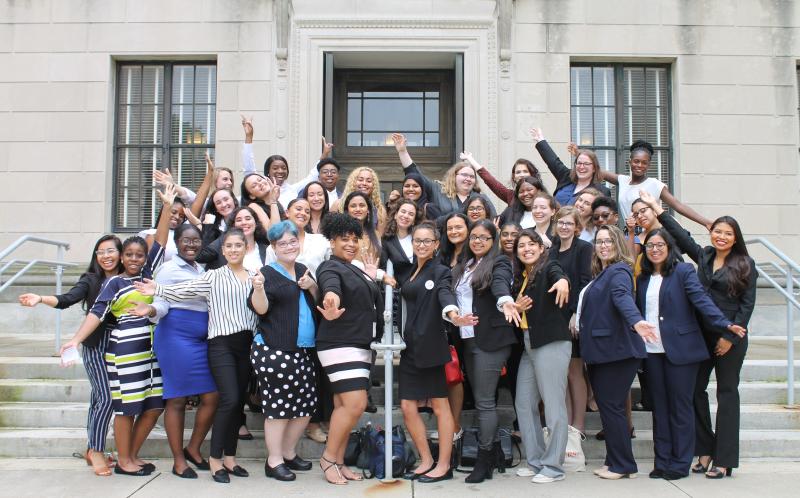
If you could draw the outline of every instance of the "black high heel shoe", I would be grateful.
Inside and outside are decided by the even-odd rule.
[[[706,473],[708,470],[711,461],[709,458],[709,463],[704,466],[701,464],[699,457],[697,463],[692,466],[691,468],[691,472],[700,474],[701,473]]]
[[[717,466],[713,466],[706,472],[705,477],[709,479],[723,479],[721,478],[732,476],[733,468],[728,468],[723,472]]]

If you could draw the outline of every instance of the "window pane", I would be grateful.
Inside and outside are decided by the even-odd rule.
[[[645,107],[629,107],[625,109],[624,117],[624,141],[626,144],[630,144],[637,140],[644,139],[646,130],[645,115]]]
[[[648,176],[657,178],[664,183],[669,185],[671,178],[670,179],[669,158],[669,152],[666,150],[656,150],[651,160],[650,166],[648,170]]]
[[[439,131],[439,99],[433,100],[429,99],[425,101],[425,131]]]
[[[426,133],[424,139],[424,145],[427,147],[434,147],[439,146],[439,134],[437,133]]]
[[[352,99],[348,99],[347,118],[347,130],[361,130],[361,99],[354,99],[350,98]]]
[[[213,161],[213,149],[199,148],[194,147],[190,148],[180,147],[171,148],[170,159],[170,170],[177,183],[190,189],[195,190],[199,187],[203,180],[206,171],[204,155],[207,149]]]
[[[347,133],[347,145],[350,146],[360,146],[362,145],[361,140],[361,134],[359,133]]]
[[[580,146],[589,146],[593,145],[592,126],[592,121],[593,119],[591,107],[573,107],[571,114],[571,126],[572,130],[571,135],[573,141]]]
[[[141,66],[136,66],[126,65],[121,67],[119,79],[119,101],[120,105],[129,104],[137,104],[141,102],[141,88],[142,70]]]
[[[593,90],[594,100],[593,104],[596,106],[613,106],[615,102],[614,77],[614,73],[613,68],[599,67],[593,69]]]
[[[173,68],[172,87],[172,104],[187,103],[193,103],[194,87],[194,82],[193,78],[194,74],[194,66],[176,66]]]
[[[162,140],[161,134],[163,121],[162,120],[163,106],[152,104],[150,105],[144,105],[140,107],[141,129],[140,142],[144,144],[160,144]]]
[[[406,133],[405,136],[407,140],[407,146],[423,146],[428,145],[424,143],[423,134],[421,133]],[[437,136],[438,138],[438,133]]]
[[[192,143],[193,139],[193,118],[191,105],[172,105],[171,139],[171,143],[178,144],[183,144]]]
[[[425,92],[425,98],[439,98],[439,92]]]
[[[216,66],[196,66],[194,86],[195,87],[194,102],[204,104],[216,104]]]
[[[592,85],[591,68],[587,67],[573,67],[571,70],[571,101],[572,105],[592,105]]]
[[[598,146],[616,146],[616,121],[614,112],[614,108],[606,107],[594,108],[594,140],[593,145]]]
[[[194,126],[192,133],[191,143],[196,144],[207,144],[215,142],[215,122],[214,117],[215,109],[215,105],[196,105],[194,108]]]
[[[364,130],[401,131],[423,131],[423,121],[422,100],[380,99],[364,99]]]
[[[393,142],[391,141],[390,134],[386,133],[363,133],[363,139],[362,146],[393,146]]]
[[[423,98],[423,92],[364,92],[364,97],[367,98]]]
[[[625,92],[624,101],[625,99],[625,105],[630,106],[630,105],[641,106],[645,105],[644,68],[625,68],[624,72]]]
[[[163,66],[144,66],[142,70],[141,91],[141,100],[143,104],[157,104],[163,102],[163,92],[164,88],[163,79]]]

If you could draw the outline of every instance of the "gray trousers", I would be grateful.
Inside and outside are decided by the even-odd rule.
[[[511,353],[511,346],[507,346],[495,351],[488,352],[481,349],[476,345],[474,339],[465,339],[464,344],[464,359],[468,378],[471,385],[476,409],[478,413],[479,439],[479,445],[481,449],[490,450],[494,441],[499,441],[498,430],[498,414],[497,416],[495,394],[502,369]]]
[[[556,341],[535,349],[530,349],[527,330],[525,334],[526,346],[521,359],[517,379],[517,393],[515,405],[517,417],[529,467],[534,470],[550,477],[557,477],[564,474],[563,465],[568,437],[568,419],[565,401],[566,397],[567,377],[572,348],[571,341]],[[549,445],[545,446],[538,408],[540,400],[544,402],[545,418],[550,435]]]

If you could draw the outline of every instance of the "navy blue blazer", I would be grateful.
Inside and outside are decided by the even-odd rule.
[[[677,365],[683,365],[702,361],[710,357],[699,325],[696,318],[695,311],[706,317],[714,327],[727,328],[732,322],[726,318],[712,300],[699,281],[694,267],[687,263],[678,263],[671,274],[663,278],[659,294],[659,330],[666,355],[670,362]],[[646,294],[651,275],[641,274],[637,281],[637,306],[646,317]]]
[[[633,276],[631,268],[625,262],[617,262],[607,267],[599,273],[584,293],[579,325],[580,331],[580,344],[581,356],[587,364],[599,364],[634,358],[647,358],[644,341],[633,329],[633,325],[643,319],[634,301],[633,284]]]

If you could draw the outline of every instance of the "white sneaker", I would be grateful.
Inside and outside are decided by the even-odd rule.
[[[556,481],[565,480],[565,475],[563,474],[557,477],[552,477],[548,476],[538,473],[531,479],[531,482],[536,483],[551,483]]]
[[[532,469],[528,467],[521,467],[516,470],[516,475],[520,477],[531,477],[537,475],[538,475],[538,473]]]
[[[464,428],[462,426],[459,431],[456,433],[454,433],[453,440],[454,442],[460,440],[463,436],[464,432]]]

